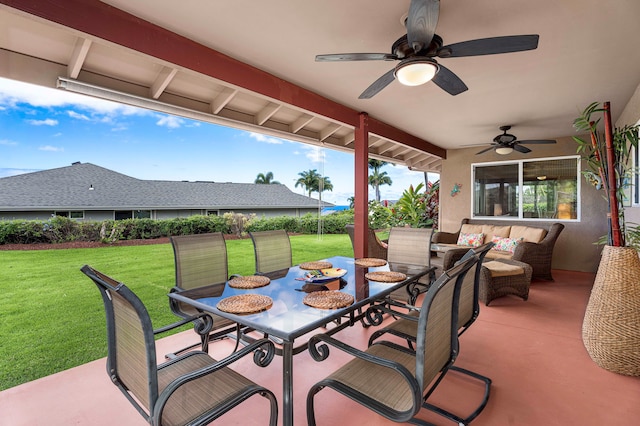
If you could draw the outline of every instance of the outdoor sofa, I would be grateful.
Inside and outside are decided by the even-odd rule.
[[[537,227],[517,225],[496,225],[488,224],[466,218],[462,220],[460,230],[454,233],[444,232],[434,233],[432,239],[432,250],[444,254],[452,248],[471,248],[493,241],[496,245],[486,255],[486,260],[510,259],[526,263],[533,268],[533,278],[552,280],[551,267],[553,249],[557,239],[564,227],[562,223],[553,223],[548,229]]]

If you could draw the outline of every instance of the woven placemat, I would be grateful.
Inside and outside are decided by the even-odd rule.
[[[260,312],[271,308],[273,303],[271,298],[265,295],[249,294],[244,294],[242,295],[230,296],[218,302],[217,308],[222,311],[235,314],[248,314]]]
[[[378,267],[383,266],[387,264],[387,261],[383,259],[373,258],[359,258],[361,259],[356,259],[354,263],[355,263],[356,266],[365,267]]]
[[[303,303],[309,306],[320,309],[335,309],[345,307],[351,305],[354,300],[353,296],[342,292],[329,290],[327,291],[317,291],[306,295],[303,300]]]
[[[233,288],[246,289],[252,289],[262,287],[267,285],[270,283],[270,279],[266,276],[254,275],[252,276],[240,276],[232,278],[228,283],[229,286]]]
[[[398,282],[402,281],[406,279],[406,275],[402,273],[398,272],[388,271],[376,271],[374,272],[369,272],[365,274],[365,278],[372,281],[385,282],[391,283],[394,282]]]
[[[308,262],[302,263],[299,265],[300,269],[309,270],[324,269],[331,268],[333,267],[332,263],[325,261],[314,261],[312,262]]]

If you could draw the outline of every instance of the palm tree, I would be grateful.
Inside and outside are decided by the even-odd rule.
[[[319,192],[319,199],[322,200],[322,192],[327,191],[331,191],[333,190],[333,186],[328,177],[321,177],[318,181],[317,187],[315,189],[316,192]]]
[[[295,183],[295,187],[302,186],[307,192],[310,198],[313,191],[317,191],[319,179],[321,178],[321,175],[317,173],[316,169],[298,173],[300,177]]]
[[[274,176],[272,172],[271,173],[270,171],[265,174],[261,173],[258,174],[254,182],[256,184],[278,184],[281,182],[275,181],[273,180]]]
[[[391,185],[392,181],[386,172],[380,171],[381,168],[389,163],[381,160],[369,159],[368,164],[369,164],[369,168],[373,170],[373,173],[369,177],[369,184],[375,189],[376,201],[380,202],[380,191],[379,187],[382,185]]]

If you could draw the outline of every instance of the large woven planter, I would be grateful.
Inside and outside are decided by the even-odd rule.
[[[591,358],[602,368],[617,373],[632,376],[640,376],[640,260],[637,252],[634,248],[605,246],[587,307],[583,324],[582,335],[584,344]]]

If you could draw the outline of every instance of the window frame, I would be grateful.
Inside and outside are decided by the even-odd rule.
[[[581,222],[581,188],[582,184],[581,173],[581,159],[579,155],[567,155],[569,156],[545,157],[526,159],[518,159],[498,161],[471,163],[470,184],[471,192],[470,209],[469,213],[471,218],[498,221],[557,222]],[[564,160],[568,159],[576,159],[576,219],[546,218],[532,218],[524,217],[523,207],[524,199],[524,181],[523,164],[527,163],[560,160]],[[518,164],[518,216],[482,216],[474,214],[474,206],[476,201],[475,180],[475,169],[478,167],[486,167],[504,165],[508,165]]]

